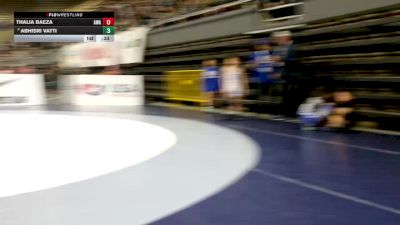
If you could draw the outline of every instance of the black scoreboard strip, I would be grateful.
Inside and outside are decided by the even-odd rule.
[[[114,39],[114,12],[14,12],[14,41],[17,42],[112,42]]]

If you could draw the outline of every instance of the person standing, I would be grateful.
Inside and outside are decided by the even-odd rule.
[[[224,65],[220,68],[221,82],[221,92],[224,98],[228,103],[228,110],[235,112],[243,112],[243,99],[248,93],[248,80],[244,70],[240,65],[240,61],[239,57],[231,57],[224,59]]]
[[[261,99],[267,95],[268,93],[269,86],[272,81],[273,68],[272,53],[272,47],[267,39],[262,39],[257,41],[254,48],[256,50],[252,53],[250,62],[253,71],[253,75],[257,83],[258,89],[258,98]]]
[[[295,117],[298,106],[303,102],[303,94],[301,89],[303,88],[300,83],[300,79],[301,71],[299,61],[296,55],[293,44],[291,32],[289,31],[281,31],[273,33],[273,37],[277,45],[276,46],[273,51],[273,60],[276,62],[275,67],[276,74],[285,82],[282,93],[283,102],[282,103],[282,114],[287,117]]]
[[[205,93],[207,102],[206,101],[206,106],[210,109],[214,107],[215,98],[217,94],[219,91],[219,82],[218,73],[217,60],[212,59],[214,60],[206,60],[202,62],[203,67],[202,70],[203,70],[202,74],[203,82],[203,92]]]

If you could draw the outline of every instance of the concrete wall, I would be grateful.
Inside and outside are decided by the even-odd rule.
[[[305,15],[306,13],[305,20],[306,22],[311,21],[332,17],[342,16],[348,14],[363,11],[372,10],[372,9],[384,7],[397,4],[400,4],[400,0],[308,0],[304,5]]]
[[[196,41],[233,35],[239,35],[246,32],[273,28],[283,26],[310,22],[327,18],[340,16],[348,14],[392,5],[399,4],[400,0],[305,0],[303,7],[305,16],[302,20],[292,21],[272,24],[263,22],[256,8],[248,8],[200,19],[166,27],[156,29],[149,33],[148,47],[156,47],[187,42]]]
[[[148,46],[155,47],[185,42],[201,40],[219,37],[234,35],[240,34],[244,32],[249,31],[257,27],[260,20],[257,13],[256,8],[246,8],[239,10],[199,19],[195,21],[184,22],[184,23],[156,29],[150,32],[148,42]]]

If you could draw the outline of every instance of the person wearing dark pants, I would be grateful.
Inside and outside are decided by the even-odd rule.
[[[275,32],[273,35],[275,41],[277,45],[274,49],[274,59],[277,63],[276,64],[275,70],[281,75],[281,79],[285,81],[282,93],[283,102],[282,103],[281,112],[284,116],[289,117],[295,117],[298,106],[304,101],[305,97],[304,93],[308,86],[310,81],[301,76],[301,70],[299,60],[296,55],[296,53],[291,36],[291,32],[287,31],[283,31],[279,32]]]

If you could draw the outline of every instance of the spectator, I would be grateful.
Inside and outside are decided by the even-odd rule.
[[[276,61],[275,67],[276,73],[280,74],[282,76],[287,76],[290,71],[288,70],[291,68],[287,68],[288,64],[289,62],[289,65],[292,61],[296,60],[294,56],[292,36],[290,31],[280,31],[282,32],[277,32],[273,33],[273,39],[276,45],[273,50],[273,56],[275,63]]]
[[[32,74],[36,73],[36,69],[32,67],[28,66],[23,66],[18,68],[17,67],[16,73],[23,74]]]
[[[15,73],[15,70],[11,68],[3,68],[1,69],[0,70],[0,74],[11,74]]]
[[[276,63],[274,68],[278,77],[281,77],[285,82],[282,93],[283,100],[282,107],[282,113],[287,117],[295,117],[297,108],[303,100],[303,91],[301,90],[302,86],[299,84],[300,80],[300,71],[301,71],[299,62],[295,54],[294,47],[290,31],[281,31],[273,34],[274,39],[276,43],[273,53],[273,58]]]
[[[311,94],[312,97],[307,98],[304,103],[299,106],[297,114],[298,114],[303,130],[314,130],[324,125],[325,122],[332,111],[334,106],[333,103],[331,103],[325,98],[319,96],[315,94]]]
[[[257,83],[258,89],[258,95],[260,99],[265,96],[266,96],[268,92],[269,86],[273,81],[273,65],[272,56],[271,52],[272,48],[268,40],[266,38],[261,40],[257,41],[255,46],[255,50],[251,56],[251,65],[253,73],[253,77],[254,77]]]
[[[243,106],[242,101],[244,97],[248,94],[248,80],[243,68],[240,65],[240,61],[239,57],[232,57],[224,59],[224,66],[220,69],[221,81],[221,91],[223,96],[228,102],[228,109],[235,112],[239,112],[243,111]]]
[[[215,60],[206,60],[202,62],[203,66],[202,71],[203,83],[203,91],[205,92],[207,99],[207,107],[211,108],[214,106],[214,102],[217,92],[218,94],[219,88],[219,83],[218,72],[217,61]]]
[[[103,74],[106,75],[119,75],[121,74],[121,70],[119,66],[120,65],[116,65],[112,66],[107,66],[104,71]]]
[[[353,95],[349,92],[344,91],[334,92],[334,98],[335,106],[332,112],[328,117],[327,122],[327,127],[335,129],[339,129],[346,130],[350,129],[354,124],[354,116]]]

